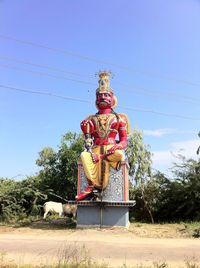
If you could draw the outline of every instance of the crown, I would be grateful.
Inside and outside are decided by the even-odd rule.
[[[97,75],[99,76],[99,82],[98,80],[99,86],[96,90],[96,94],[98,92],[112,92],[113,94],[113,91],[111,87],[110,86],[110,77],[112,77],[112,73],[109,71],[101,71],[96,74]]]

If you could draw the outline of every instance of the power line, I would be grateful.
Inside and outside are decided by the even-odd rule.
[[[177,82],[182,83],[193,86],[200,86],[200,84],[191,81],[179,79],[177,78],[164,75],[163,75],[149,71],[141,71],[136,69],[132,69],[126,66],[124,66],[110,62],[105,61],[86,56],[81,54],[73,53],[63,49],[56,48],[50,47],[46,45],[40,44],[34,42],[22,40],[15,38],[3,35],[0,35],[0,38],[13,41],[24,44],[49,50],[54,52],[63,54],[65,55],[79,58],[83,60],[92,61],[98,63],[108,64],[108,65],[116,67],[132,73],[132,72],[142,74],[142,75],[156,77],[162,79],[173,81]]]
[[[55,67],[54,67],[47,65],[35,63],[29,61],[21,60],[14,58],[4,56],[0,55],[0,59],[12,61],[14,62],[23,64],[32,66],[36,67],[43,68],[53,71],[59,72],[72,75],[84,77],[88,77],[89,75],[80,74],[76,73],[66,70]]]
[[[49,92],[35,91],[36,90],[25,89],[14,87],[3,85],[0,84],[0,87],[3,88],[7,89],[21,92],[25,93],[34,94],[43,95],[53,97],[59,98],[67,100],[82,102],[87,103],[92,103],[88,100],[77,98],[65,96],[54,94],[53,94]]]
[[[36,71],[26,69],[15,67],[8,65],[4,64],[0,64],[0,66],[4,68],[8,68],[10,69],[22,71],[29,72],[34,74],[38,74],[44,76],[52,77],[53,78],[67,80],[80,83],[92,85],[96,85],[94,83],[88,82],[81,80],[74,79],[63,76],[52,75],[52,74]]]
[[[117,107],[121,107],[121,108],[133,111],[148,113],[150,113],[163,116],[170,117],[175,117],[177,118],[189,120],[200,121],[200,118],[189,117],[187,116],[176,114],[165,113],[152,110],[137,109],[136,107],[136,109],[131,107],[123,106],[119,106]]]
[[[84,77],[91,77],[92,79],[92,76],[87,75],[87,76],[83,74],[71,72],[63,69],[57,68],[47,65],[40,64],[25,60],[20,60],[12,57],[2,56],[0,54],[0,59],[7,60],[11,61],[28,65],[36,67],[44,68],[50,70],[63,73],[67,73],[73,75]],[[157,96],[160,95],[168,96],[169,97],[171,96],[180,98],[191,101],[197,102],[197,101],[199,102],[200,100],[186,96],[174,93],[164,93],[163,91],[161,95],[160,92],[153,90],[153,91],[146,88],[127,85],[120,82],[117,83],[120,85],[125,86],[125,90],[127,90],[135,92],[136,90],[143,91],[143,92],[148,93],[148,95],[152,96],[152,93]],[[150,92],[151,94],[149,94]]]
[[[145,92],[145,94],[152,96],[160,97],[158,95],[163,98],[164,97],[168,97],[172,98],[176,97],[180,99],[180,98],[184,100],[185,101],[195,102],[200,102],[200,99],[194,98],[187,96],[179,94],[178,94],[174,91],[166,92],[162,92],[162,94],[159,92],[155,90],[151,90],[143,87],[137,87],[124,84],[120,82],[116,82],[120,85],[126,88],[124,89],[130,92],[131,91],[133,91],[135,93],[136,90],[139,90],[141,94]]]
[[[87,103],[91,103],[92,105],[92,102],[88,100],[77,98],[70,97],[66,96],[59,95],[50,93],[51,92],[44,92],[27,89],[24,89],[16,87],[8,86],[0,84],[0,88],[2,88],[17,91],[25,93],[33,94],[44,95],[52,97],[55,97],[67,100],[82,102]],[[140,112],[150,113],[163,116],[171,117],[175,117],[181,119],[191,120],[196,121],[200,121],[200,118],[195,118],[181,115],[177,114],[171,114],[155,111],[151,110],[147,110],[125,106],[119,106],[119,107],[133,111]]]
[[[171,93],[162,92],[162,95],[161,94],[157,91],[152,91],[148,89],[141,87],[132,87],[119,82],[117,82],[119,85],[124,86],[123,90],[131,92],[138,94],[153,96],[163,98],[163,95],[171,99],[172,96],[174,101],[174,97],[181,98],[186,102],[195,103],[199,102],[200,100],[196,98],[192,98],[187,96],[180,95],[176,93],[170,92]],[[38,71],[35,71],[27,69],[16,67],[6,64],[0,64],[0,67],[7,68],[19,71],[27,72],[43,76],[51,77],[57,79],[68,80],[74,82],[86,84],[96,86],[96,84],[94,83],[88,82],[86,81],[69,78],[65,76],[60,76],[47,73]],[[43,66],[43,65],[38,65],[41,67],[47,68]],[[34,64],[31,64],[27,63],[29,65],[33,65],[34,67]],[[81,74],[77,74],[76,72],[77,75],[82,76]]]

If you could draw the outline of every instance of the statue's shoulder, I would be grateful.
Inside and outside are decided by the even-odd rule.
[[[128,136],[130,133],[130,129],[131,131],[130,127],[130,123],[129,119],[127,115],[123,113],[118,113],[118,114],[120,121],[126,123],[127,131]]]

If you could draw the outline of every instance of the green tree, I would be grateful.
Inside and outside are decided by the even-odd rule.
[[[197,149],[197,153],[196,151],[197,155],[200,153],[200,145]],[[200,139],[200,132],[199,130],[198,136]]]
[[[195,220],[200,220],[200,163],[193,159],[187,159],[183,156],[179,155],[179,159],[182,161],[177,164],[174,164],[174,167],[172,169],[174,175],[173,178],[169,179],[165,177],[161,183],[161,191],[156,198],[158,198],[156,208],[155,219],[158,221],[172,221]]]
[[[36,177],[29,177],[21,181],[16,181],[9,179],[1,179],[0,182],[0,220],[8,222],[13,221],[17,221],[26,217],[30,215],[36,215],[40,212],[41,202],[47,197],[39,190],[37,182],[38,178]]]
[[[40,186],[41,185],[41,181],[39,176],[30,176],[21,182],[20,195],[20,196],[24,201],[22,204],[25,209],[27,215],[33,215],[35,216],[41,214],[41,207],[43,206],[44,200],[48,199],[47,198],[47,193],[44,193]]]
[[[44,193],[50,194],[51,190],[51,199],[57,201],[57,200],[61,201],[61,199],[74,199],[76,194],[77,186],[77,178],[78,174],[77,167],[77,162],[83,149],[83,141],[82,136],[75,133],[68,132],[62,137],[58,152],[55,152],[52,148],[48,147],[44,148],[39,154],[39,158],[35,161],[41,168],[39,173],[39,177],[41,181],[40,189],[42,189]]]
[[[152,172],[151,178],[147,180],[143,186],[143,188],[141,191],[141,187],[137,185],[137,186],[131,188],[132,194],[133,195],[135,200],[136,200],[136,205],[131,212],[131,215],[135,220],[140,221],[147,222],[151,221],[152,223],[156,221],[159,221],[160,212],[163,213],[161,212],[163,211],[159,210],[161,197],[163,193],[164,189],[165,190],[163,186],[164,186],[167,179],[165,175],[158,171],[153,173]],[[149,208],[151,212],[151,215],[150,215],[145,203],[145,200],[148,204]],[[145,194],[145,197],[143,195]],[[152,219],[151,217],[152,214]]]
[[[129,174],[131,183],[130,186],[130,197],[136,200],[136,206],[133,210],[146,210],[152,222],[154,222],[153,214],[152,212],[153,208],[154,196],[154,191],[152,187],[153,183],[152,178],[151,166],[152,162],[151,157],[151,153],[148,146],[143,143],[143,136],[141,131],[135,129],[129,137],[127,147],[125,152],[129,165]]]
[[[17,182],[13,180],[5,178],[6,179],[2,178],[0,180],[0,217],[1,221],[8,221],[12,218],[22,213],[21,208],[17,203],[16,201],[16,197],[13,194],[14,191],[19,188],[19,182]]]
[[[147,177],[151,177],[151,166],[152,162],[151,158],[151,154],[149,146],[145,145],[143,141],[143,136],[141,131],[137,129],[134,129],[128,139],[127,147],[125,151],[126,156],[129,164],[129,173],[131,181],[137,184],[141,184],[147,180]]]
[[[178,192],[178,196],[176,196],[176,216],[179,220],[179,218],[183,220],[187,219],[190,220],[200,220],[200,163],[193,159],[187,159],[183,156],[181,164],[176,164],[173,171],[175,175],[175,179],[179,187]]]

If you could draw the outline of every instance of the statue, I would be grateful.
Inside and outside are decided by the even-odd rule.
[[[90,197],[93,191],[103,191],[107,186],[109,182],[109,175],[110,167],[117,170],[120,169],[120,164],[124,157],[123,151],[126,147],[127,143],[127,135],[129,134],[130,128],[128,117],[124,114],[118,114],[113,110],[117,105],[117,99],[113,92],[112,88],[110,86],[110,79],[111,73],[104,71],[98,73],[99,77],[99,86],[96,91],[96,106],[98,110],[96,114],[88,116],[86,119],[81,122],[81,129],[85,136],[85,151],[81,153],[81,160],[86,178],[87,178],[88,184],[85,190],[76,196],[77,201],[83,200]],[[118,136],[119,140],[115,140]]]

